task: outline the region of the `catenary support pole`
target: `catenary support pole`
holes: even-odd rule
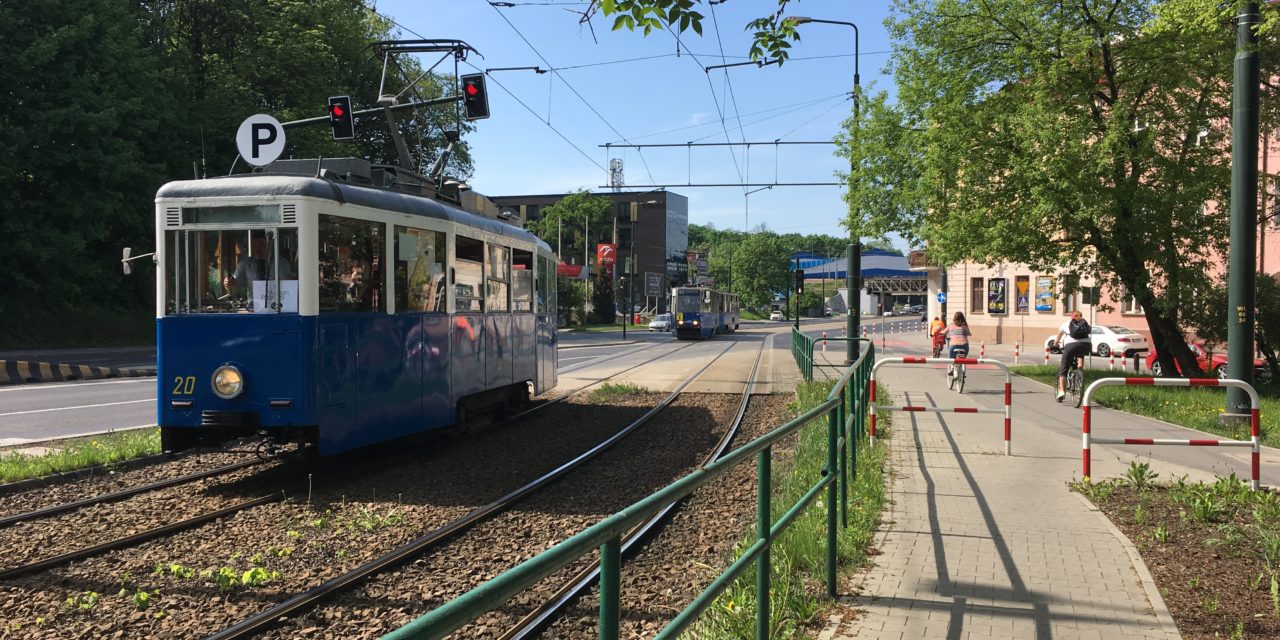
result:
[[[1260,81],[1257,37],[1253,30],[1259,21],[1259,0],[1239,0],[1238,5],[1236,51],[1234,63],[1232,114],[1232,175],[1230,205],[1231,211],[1228,280],[1227,338],[1228,342],[1227,377],[1253,384],[1253,369],[1256,253],[1258,133],[1259,129],[1259,87]],[[1242,389],[1230,388],[1227,395],[1225,414],[1248,415],[1250,399]]]

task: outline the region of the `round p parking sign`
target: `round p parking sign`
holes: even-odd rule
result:
[[[274,161],[282,154],[285,144],[285,134],[281,123],[272,116],[265,114],[255,114],[242,122],[238,129],[236,137],[237,150],[248,163],[254,166],[264,166]]]

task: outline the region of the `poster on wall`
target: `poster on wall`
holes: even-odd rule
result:
[[[1001,278],[992,278],[987,281],[988,288],[987,297],[987,310],[988,314],[997,315],[1007,314],[1007,279]]]
[[[1030,280],[1028,276],[1017,276],[1015,280],[1015,313],[1028,313],[1030,305],[1029,303],[1030,297]]]
[[[1036,280],[1035,305],[1035,311],[1050,312],[1054,311],[1055,305],[1055,278],[1048,276],[1038,276]]]

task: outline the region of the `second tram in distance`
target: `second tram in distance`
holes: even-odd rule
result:
[[[671,307],[674,314],[674,333],[677,339],[696,338],[704,338],[737,330],[739,326],[739,300],[736,294],[718,291],[703,287],[677,287],[672,289],[671,298]]]

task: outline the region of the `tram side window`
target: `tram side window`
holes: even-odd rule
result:
[[[252,312],[259,313],[298,312],[298,290],[296,271],[297,229],[275,229],[229,230],[177,230],[166,233],[166,314]]]
[[[528,313],[533,312],[534,282],[533,256],[531,252],[513,248],[512,257],[512,311]]]
[[[445,233],[395,226],[396,254],[394,281],[397,311],[412,312],[443,312],[447,311],[445,266],[446,262]]]
[[[544,256],[538,256],[538,273],[535,278],[539,296],[535,297],[538,302],[536,309],[540,314],[548,314],[548,308],[556,308],[556,303],[552,299],[552,293],[556,284],[556,274],[552,269],[552,262]]]
[[[319,312],[385,312],[383,258],[385,251],[385,224],[326,215],[320,215],[318,221],[319,279]]]
[[[505,312],[509,310],[509,293],[511,277],[510,248],[489,244],[488,249],[486,279],[487,290],[486,309],[490,312]]]
[[[482,312],[484,308],[484,293],[483,289],[484,271],[483,265],[484,255],[484,245],[482,241],[457,235],[455,239],[454,284],[455,312]]]

